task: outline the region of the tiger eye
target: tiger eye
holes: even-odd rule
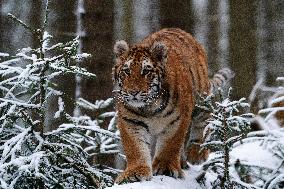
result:
[[[127,68],[123,70],[125,71],[124,72],[128,75],[130,75],[130,70],[131,69]]]
[[[149,65],[145,65],[147,66],[144,68],[151,70],[153,68]]]
[[[150,70],[146,69],[144,69],[142,74],[144,75],[148,75],[146,74],[150,73]]]
[[[143,70],[142,73],[144,75],[146,75],[150,73],[153,69],[150,65],[146,65]]]

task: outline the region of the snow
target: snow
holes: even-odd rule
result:
[[[120,185],[115,184],[115,185],[106,189],[197,189],[210,188],[210,186],[205,186],[201,186],[196,180],[201,173],[201,166],[195,166],[191,165],[189,170],[184,170],[185,175],[185,179],[175,179],[171,177],[165,176],[153,176],[152,181],[146,181],[131,183]],[[238,158],[243,165],[249,164],[250,165],[254,165],[264,167],[271,169],[276,169],[279,165],[279,161],[273,154],[268,152],[262,144],[261,146],[261,141],[257,141],[253,142],[247,143],[237,146],[230,152],[230,164],[234,164]],[[211,181],[215,181],[213,180],[216,179],[216,175],[213,173],[207,173],[205,177],[207,181],[206,185]],[[218,156],[218,154],[210,153],[209,160]],[[279,180],[281,175],[279,175]]]
[[[43,52],[47,52],[46,51],[49,47],[50,38],[52,38],[52,36],[46,31],[44,31],[43,36],[43,41],[42,48]]]
[[[27,103],[14,100],[4,99],[6,98],[0,98],[0,101],[5,102],[7,102],[11,104],[14,104],[21,107],[30,108],[35,108],[35,109],[40,107],[40,105],[38,104],[29,104]]]
[[[176,179],[171,177],[165,176],[154,176],[151,181],[145,181],[132,183],[121,185],[117,185],[116,183],[113,187],[108,187],[108,189],[202,189],[196,180],[200,173],[200,167],[198,166],[191,166],[189,170],[184,171],[185,175],[185,179]]]
[[[0,57],[8,57],[10,55],[7,53],[1,53],[0,51]]]
[[[78,98],[77,100],[77,104],[82,107],[89,110],[95,110],[108,107],[113,101],[113,98],[109,98],[106,100],[96,100],[94,104],[89,102],[82,98]]]
[[[59,97],[58,100],[58,106],[59,110],[55,113],[54,118],[57,118],[55,119],[59,118],[62,113],[64,113],[64,103],[61,97]]]
[[[250,162],[250,166],[253,162],[253,165],[264,167],[272,168],[272,169],[277,167],[278,164],[276,163],[278,162],[276,157],[274,157],[272,153],[268,153],[266,149],[262,146],[261,145],[261,141],[254,141],[256,142],[247,143],[243,145],[238,146],[234,148],[233,149],[230,154],[231,154],[231,158],[233,162],[238,159],[240,159],[244,165],[245,162]]]
[[[281,96],[276,98],[271,100],[270,104],[274,104],[284,101],[284,96]]]

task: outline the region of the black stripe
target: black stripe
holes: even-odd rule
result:
[[[178,93],[174,93],[172,99],[172,106],[170,110],[164,115],[163,116],[164,118],[170,116],[174,111],[175,110],[178,103],[179,97]]]
[[[125,108],[129,111],[137,116],[148,117],[147,115],[140,111],[136,111],[127,105],[124,105]]]
[[[163,117],[166,117],[170,115],[174,112],[174,108],[171,109],[171,110],[166,113]]]
[[[218,73],[219,74],[215,74],[214,77],[215,78],[217,78],[221,80],[221,81],[225,81],[226,79],[222,74]]]
[[[192,139],[188,141],[190,142],[188,143],[194,143],[201,144],[203,142],[199,139]]]
[[[145,123],[143,121],[135,120],[137,119],[132,119],[125,117],[122,118],[122,119],[128,122],[129,123],[130,123],[136,126],[140,126],[146,129],[147,131],[148,133],[149,131],[149,126]]]
[[[216,73],[222,75],[226,81],[228,79],[229,73],[225,70],[220,70]]]
[[[234,77],[235,73],[231,70],[228,68],[224,68],[218,71],[218,72],[225,77],[226,80],[228,80]]]
[[[172,125],[180,119],[180,116],[177,117],[177,118],[170,122],[170,125]]]
[[[155,109],[153,114],[151,114],[153,115],[151,116],[156,115],[162,112],[167,106],[169,102],[170,95],[168,91],[164,91],[164,97],[163,95],[162,99],[163,97],[161,105],[156,109]]]
[[[140,141],[148,145],[150,145],[150,143],[144,140],[140,139],[137,139]]]

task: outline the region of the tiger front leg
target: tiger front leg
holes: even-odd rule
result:
[[[155,175],[163,175],[170,176],[176,178],[183,178],[184,174],[181,168],[181,156],[183,144],[187,129],[187,126],[182,124],[176,125],[171,125],[165,130],[158,135],[155,154],[152,166],[154,176]]]
[[[133,125],[128,123],[124,121],[119,126],[120,133],[124,150],[126,155],[127,161],[127,166],[125,171],[118,176],[115,182],[119,184],[139,181],[146,180],[150,180],[152,176],[151,160],[150,149],[150,135],[146,129],[138,125]]]

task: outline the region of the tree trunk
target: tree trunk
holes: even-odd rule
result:
[[[134,23],[134,41],[136,42],[141,40],[147,36],[148,35],[158,30],[159,28],[159,10],[158,1],[156,0],[141,0],[139,1],[134,1],[133,12],[133,16],[134,20],[133,25]]]
[[[97,79],[83,79],[81,83],[81,93],[82,97],[91,102],[95,102],[97,100],[104,99],[112,97],[112,79],[111,72],[113,64],[113,47],[114,43],[113,36],[114,24],[113,26],[114,18],[113,13],[114,1],[110,0],[85,0],[85,14],[83,18],[83,27],[85,28],[86,36],[82,40],[82,51],[90,54],[93,56],[89,60],[83,63],[83,67],[85,67],[91,72],[97,75]],[[95,163],[113,166],[114,158],[108,155],[107,156],[102,155],[98,156],[93,160],[97,162]],[[87,114],[92,117],[95,117],[94,112],[90,112],[82,109],[82,114]]]
[[[214,73],[216,73],[219,68],[218,67],[218,61],[217,63],[219,47],[218,45],[219,39],[219,31],[220,33],[219,27],[218,8],[218,1],[209,1],[207,12],[208,11],[207,15],[208,17],[208,23],[210,30],[207,34],[208,36],[208,41],[207,45],[208,45],[207,49],[208,65],[210,65],[210,70]]]
[[[92,54],[92,58],[88,61],[84,63],[84,67],[86,67],[91,72],[96,74],[97,78],[94,80],[86,80],[82,81],[82,85],[83,97],[92,102],[99,99],[105,99],[112,96],[112,85],[111,72],[113,64],[113,55],[112,51],[114,43],[113,38],[113,1],[109,0],[85,0],[85,5],[86,13],[84,19],[84,25],[86,32],[86,36],[83,40],[83,46],[82,51]]]
[[[229,57],[229,36],[228,34],[230,25],[229,10],[229,4],[228,0],[220,0],[218,6],[218,16],[219,22],[218,46],[218,53],[217,64],[219,65],[219,69],[224,67],[228,67],[229,61],[228,63]]]
[[[176,27],[184,30],[190,33],[193,33],[193,22],[194,22],[191,9],[191,5],[190,1],[178,0],[174,1],[170,0],[160,0],[160,7],[161,17],[160,21],[161,25],[161,28],[170,27]]]
[[[266,21],[263,29],[266,31],[266,35],[264,39],[267,46],[265,50],[267,53],[266,60],[269,67],[270,68],[266,69],[267,72],[266,83],[268,86],[272,86],[274,84],[277,77],[283,76],[283,70],[284,72],[283,65],[284,55],[283,51],[284,45],[284,28],[282,23],[281,25],[281,20],[283,24],[283,20],[284,19],[283,12],[283,1],[279,0],[274,0],[276,1],[263,1],[263,3],[265,7],[264,11],[265,21]]]
[[[33,27],[31,28],[40,28],[42,26],[43,18],[44,3],[42,1],[36,0],[31,0],[31,11],[28,11],[30,20],[28,22],[29,25]],[[36,48],[39,47],[40,43],[39,45],[37,38],[36,40],[36,36],[32,36],[31,45],[32,48]],[[37,10],[38,11],[33,11],[33,10]]]
[[[235,77],[232,82],[234,90],[232,94],[232,99],[238,99],[242,97],[248,97],[251,91],[252,86],[256,83],[256,50],[257,46],[256,29],[256,21],[255,17],[256,13],[256,0],[248,1],[240,0],[242,1],[230,1],[229,9],[231,20],[231,25],[229,33],[230,40],[229,43],[229,52],[231,67],[235,73]]]
[[[1,33],[0,38],[0,52],[4,52],[4,40],[3,35],[5,32],[5,26],[4,17],[2,12],[3,0],[0,0],[0,27],[1,25],[0,30],[0,35]]]

